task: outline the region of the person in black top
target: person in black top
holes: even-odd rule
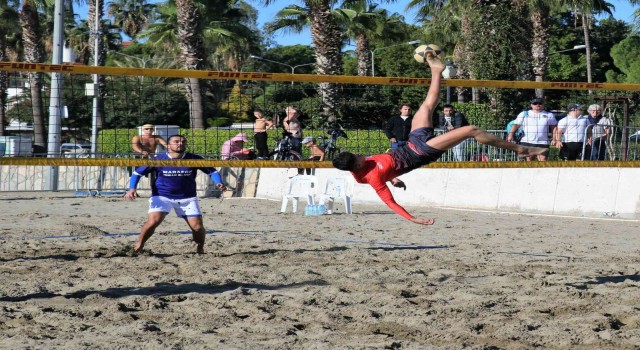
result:
[[[406,104],[402,104],[400,110],[400,115],[393,116],[389,119],[385,129],[385,133],[390,142],[391,149],[395,149],[400,146],[405,145],[409,137],[409,135],[413,118],[410,114],[411,112],[411,107]]]
[[[462,113],[456,111],[452,104],[447,104],[443,106],[443,111],[439,118],[439,128],[443,129],[446,132],[448,132],[461,127],[469,125],[469,124],[466,118]],[[463,161],[467,160],[466,155],[466,151],[468,139],[457,145],[453,148],[453,153],[456,161]]]

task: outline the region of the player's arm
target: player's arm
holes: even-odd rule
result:
[[[167,148],[168,143],[167,145],[166,139],[165,141],[161,136],[156,136],[158,141],[163,147]]]
[[[217,188],[222,191],[226,191],[227,189],[222,180],[221,175],[216,171],[218,170],[212,169],[214,170],[209,173],[209,176],[214,183]]]
[[[129,185],[128,189],[124,196],[125,201],[126,200],[134,200],[139,196],[137,192],[137,186],[142,176],[142,175],[134,171],[131,176],[130,178]]]
[[[265,123],[266,127],[265,130],[268,130],[273,127],[273,122],[272,122],[269,120],[265,119]]]
[[[427,225],[431,225],[435,222],[434,219],[423,219],[417,218],[408,213],[403,207],[396,203],[391,192],[387,186],[384,184],[375,190],[377,194],[383,201],[387,206],[401,216],[415,223],[420,224]]]

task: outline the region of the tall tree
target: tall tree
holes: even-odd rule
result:
[[[112,0],[108,6],[107,13],[113,17],[113,24],[117,26],[135,42],[137,41],[137,36],[146,26],[151,20],[151,16],[153,12],[154,5],[149,3],[145,0]]]
[[[44,54],[42,38],[41,34],[42,30],[40,23],[40,15],[38,11],[38,4],[33,0],[23,0],[20,12],[20,23],[24,48],[24,58],[26,62],[40,63],[44,63]],[[44,122],[44,110],[42,98],[43,78],[41,73],[31,72],[27,74],[30,87],[34,135],[34,145],[47,148],[47,140]]]
[[[340,75],[342,72],[342,34],[335,18],[332,14],[332,8],[335,4],[335,0],[303,0],[303,10],[309,22],[312,39],[312,43],[315,48],[316,56],[316,70],[318,74],[325,75]],[[338,95],[338,90],[336,85],[332,83],[318,83],[318,91],[322,100],[324,117],[328,123],[333,123],[336,119]],[[269,26],[268,31],[273,32],[281,29],[288,30],[299,31],[306,22],[301,22],[298,26],[294,26],[281,27],[273,23]],[[273,4],[276,0],[263,0],[262,2],[267,5]],[[287,17],[279,13],[278,17]]]
[[[0,62],[4,62],[8,61],[7,48],[9,39],[16,36],[16,28],[18,28],[18,19],[17,4],[11,1],[5,0],[0,0]],[[7,94],[9,80],[7,71],[0,71],[0,136],[5,136],[5,128],[7,103],[8,93]]]
[[[206,67],[202,25],[201,20],[201,13],[193,0],[175,0],[176,5],[178,28],[179,44],[183,65],[185,70],[204,70]],[[185,78],[186,87],[190,110],[190,125],[192,129],[204,129],[204,109],[202,88],[200,80],[196,78]]]
[[[342,5],[343,7],[334,10],[339,24],[342,27],[345,34],[345,39],[355,41],[356,53],[358,64],[358,76],[365,76],[371,75],[371,70],[372,65],[370,53],[372,46],[375,42],[386,44],[398,42],[407,39],[407,27],[404,21],[404,17],[396,13],[389,15],[387,10],[378,8],[377,4],[368,4],[368,2],[363,0],[356,0],[352,1],[345,1]]]

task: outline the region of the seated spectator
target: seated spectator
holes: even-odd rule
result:
[[[315,138],[311,137],[306,137],[301,143],[310,150],[309,160],[314,161],[323,161],[324,159],[325,153],[320,147],[317,143]],[[311,168],[307,168],[304,172],[308,175],[314,175],[315,171]]]
[[[240,158],[244,158],[246,154],[250,154],[250,150],[243,147],[244,143],[248,141],[248,136],[244,133],[239,133],[230,139],[224,142],[221,149],[221,160],[227,160],[234,156]]]

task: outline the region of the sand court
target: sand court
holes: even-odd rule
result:
[[[419,226],[401,218],[384,206],[354,205],[354,215],[346,215],[339,204],[335,215],[315,216],[279,212],[280,202],[254,199],[201,199],[207,233],[206,255],[197,255],[185,222],[171,213],[148,242],[142,255],[131,258],[131,249],[146,218],[147,197],[129,203],[118,197],[76,197],[69,193],[16,193],[0,193],[3,210],[0,214],[0,348],[137,349],[460,349],[596,348],[601,349],[637,349],[640,345],[640,224],[636,221],[505,214],[442,209],[407,208],[418,216],[437,218],[434,226]]]

